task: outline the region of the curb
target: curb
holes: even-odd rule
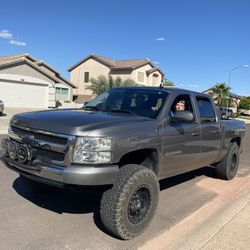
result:
[[[218,193],[218,196],[176,225],[168,231],[164,231],[159,235],[153,239],[146,242],[144,245],[139,248],[140,250],[165,249],[183,250],[188,249],[188,250],[201,249],[223,229],[250,201],[250,175],[242,178],[241,177],[235,178],[227,190],[221,193]]]

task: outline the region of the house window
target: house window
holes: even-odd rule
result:
[[[84,72],[84,82],[87,83],[89,82],[89,72]]]
[[[68,96],[68,91],[70,91],[66,88],[64,88],[56,87],[56,94],[62,96]]]
[[[138,71],[137,74],[137,81],[140,82],[144,82],[144,72],[142,72]]]

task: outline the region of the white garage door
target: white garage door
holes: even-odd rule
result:
[[[24,83],[4,82],[0,82],[0,100],[2,100],[3,101],[5,106],[10,107],[19,107],[40,108],[47,108],[48,106],[48,86],[29,83],[29,84]]]

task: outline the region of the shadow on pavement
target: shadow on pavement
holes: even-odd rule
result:
[[[216,170],[212,167],[203,167],[203,168],[179,175],[165,179],[160,181],[160,189],[161,191],[166,189],[191,180],[201,176],[205,176],[213,178],[216,178],[215,171]]]
[[[34,193],[24,186],[24,185],[19,177],[13,182],[13,187],[18,194],[31,202],[36,205],[43,208],[54,212],[60,214],[64,213],[77,214],[93,213],[94,222],[99,229],[110,236],[115,237],[108,233],[103,225],[102,225],[99,213],[100,202],[101,200],[102,194],[107,188],[81,190],[77,191],[69,189],[53,189],[48,192],[44,193]],[[160,181],[160,187],[161,191],[175,186],[182,183],[186,182],[201,176],[205,176],[214,177],[214,169],[210,167],[206,167],[194,171],[173,177]]]

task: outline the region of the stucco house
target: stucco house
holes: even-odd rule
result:
[[[5,56],[0,56],[0,98],[7,107],[23,107],[42,108],[55,107],[56,102],[57,100],[66,101],[72,101],[74,85],[69,81],[60,75],[60,73],[51,66],[43,61],[39,60],[28,54],[17,54],[19,55]]]
[[[147,86],[159,86],[164,76],[164,72],[159,68],[154,65],[149,59],[140,59],[120,60],[116,60],[105,57],[99,55],[91,54],[68,69],[70,73],[71,77],[71,82],[75,85],[76,89],[74,91],[74,98],[77,98],[83,102],[89,100],[93,95],[92,91],[85,89],[90,83],[90,78],[96,78],[100,75],[109,76],[115,77],[113,78],[119,77],[123,80],[130,79],[134,80],[136,83]]]
[[[236,112],[239,106],[240,100],[244,97],[231,92],[229,92],[229,96],[228,103],[229,107],[234,111],[232,112]],[[218,105],[218,95],[216,93],[215,94],[211,88],[209,89],[208,89],[202,92],[208,94],[212,96],[215,104]]]

